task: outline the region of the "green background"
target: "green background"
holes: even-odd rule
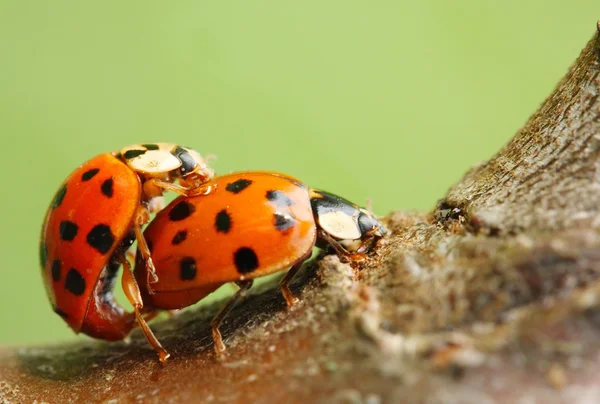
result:
[[[0,241],[0,343],[18,344],[76,338],[47,303],[38,265],[38,241],[43,215],[57,187],[72,170],[91,157],[132,143],[164,141],[185,144],[218,156],[214,166],[219,173],[250,169],[283,171],[303,179],[307,184],[338,193],[360,204],[372,197],[375,212],[382,215],[394,209],[429,209],[470,166],[489,157],[508,141],[551,91],[594,32],[600,13],[599,0],[459,1],[256,1],[225,2],[183,1],[108,1],[100,2],[0,0],[0,134],[4,148],[0,162],[4,189],[0,203],[1,224]]]

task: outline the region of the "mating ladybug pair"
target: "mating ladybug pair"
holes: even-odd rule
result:
[[[51,203],[43,225],[40,247],[40,258],[46,289],[54,311],[65,320],[74,331],[105,340],[122,340],[138,325],[163,362],[169,357],[146,323],[162,310],[179,309],[194,304],[226,283],[235,282],[240,288],[213,320],[212,328],[216,353],[225,351],[218,325],[252,285],[253,279],[290,268],[281,281],[281,290],[288,305],[292,306],[297,300],[288,287],[301,265],[312,255],[312,248],[330,246],[340,255],[356,260],[369,251],[387,231],[372,213],[330,193],[310,188],[295,178],[276,172],[243,172],[217,177],[197,151],[168,143],[129,146],[118,152],[102,154],[88,161],[72,173],[60,187]],[[134,313],[128,313],[115,302],[112,292],[119,267],[123,266],[122,286],[128,300],[134,308]],[[162,196],[165,191],[173,191],[181,195],[163,209]],[[135,240],[138,244],[135,269],[131,265],[126,254]],[[142,227],[156,211],[156,216],[142,233]]]

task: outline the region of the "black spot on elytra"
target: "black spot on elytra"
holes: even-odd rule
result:
[[[87,236],[87,241],[89,245],[101,253],[105,254],[111,249],[114,242],[115,238],[111,231],[110,227],[104,224],[98,224],[91,229]]]
[[[231,227],[231,218],[229,214],[227,213],[226,209],[222,209],[216,216],[215,222],[215,226],[218,232],[227,233],[228,233]]]
[[[65,281],[65,288],[74,295],[79,296],[83,294],[85,290],[86,284],[85,279],[81,275],[75,268],[71,268],[67,274]]]
[[[159,146],[156,144],[142,144],[142,146],[146,148],[148,150],[159,150]]]
[[[266,194],[266,198],[270,201],[274,203],[279,207],[287,207],[291,206],[295,204],[296,203],[292,200],[284,193],[278,190],[269,190]]]
[[[48,253],[47,248],[45,242],[41,242],[40,245],[39,257],[41,266],[44,270],[45,269],[47,261],[47,257]]]
[[[88,181],[94,177],[100,171],[98,168],[94,168],[92,169],[91,169],[82,174],[81,180],[84,181]]]
[[[62,203],[66,194],[67,190],[66,184],[64,184],[58,191],[55,195],[55,196],[52,202],[52,208],[55,209],[59,207]]]
[[[56,306],[53,306],[53,311],[57,314],[64,319],[68,319],[68,317],[67,313],[66,313]]]
[[[60,281],[61,275],[61,265],[60,260],[57,259],[53,261],[51,270],[52,276],[52,277],[55,282]]]
[[[258,268],[259,264],[257,256],[253,249],[246,247],[242,247],[237,250],[234,254],[234,262],[238,272],[243,274],[251,272]]]
[[[185,201],[181,201],[172,208],[169,212],[169,219],[172,221],[180,221],[185,219],[191,215],[195,210],[195,206]]]
[[[252,184],[252,180],[244,179],[240,179],[236,181],[227,185],[226,188],[227,191],[236,194],[242,191]]]
[[[59,227],[61,240],[67,241],[71,241],[76,237],[78,230],[78,226],[74,223],[66,220],[61,222]]]
[[[175,245],[181,244],[182,242],[186,240],[187,236],[187,232],[186,230],[182,230],[175,234],[175,235],[172,240],[172,244]]]
[[[183,257],[180,262],[180,279],[184,281],[188,280],[192,280],[196,277],[197,271],[195,259],[191,257]]]
[[[114,182],[112,178],[111,178],[104,181],[101,186],[101,190],[104,195],[110,199],[113,195],[113,186]]]
[[[273,214],[274,220],[274,226],[280,231],[284,231],[289,229],[296,224],[296,220],[291,214],[282,212],[277,212]]]
[[[134,150],[129,150],[124,153],[123,156],[126,159],[131,159],[139,156],[145,154],[147,150],[143,150],[133,149]]]

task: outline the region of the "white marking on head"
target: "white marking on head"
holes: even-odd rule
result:
[[[361,238],[361,232],[354,218],[351,216],[341,211],[332,211],[318,216],[318,219],[320,227],[329,234],[335,238],[342,240],[355,240]]]

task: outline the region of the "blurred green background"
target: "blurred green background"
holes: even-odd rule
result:
[[[19,344],[77,338],[48,306],[38,267],[38,240],[44,212],[57,187],[70,172],[90,157],[133,143],[164,141],[185,144],[218,156],[214,166],[219,173],[250,169],[277,170],[297,176],[310,185],[332,191],[361,204],[372,197],[375,212],[382,215],[394,209],[428,209],[475,163],[490,157],[507,142],[547,96],[593,34],[600,11],[598,0],[451,1],[269,1],[235,2],[165,1],[91,2],[62,1],[42,2],[1,0],[0,9],[0,134],[5,150],[0,161],[5,190],[0,203],[3,230],[0,234],[0,343]]]

